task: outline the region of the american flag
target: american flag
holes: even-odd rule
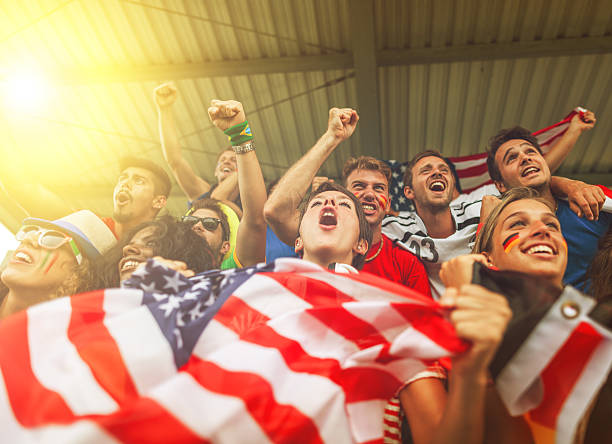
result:
[[[93,292],[40,304],[0,322],[0,420],[3,442],[18,443],[176,443],[215,442],[292,443],[296,442],[363,443],[382,442],[383,413],[386,402],[406,380],[440,358],[464,351],[468,345],[458,339],[437,303],[409,289],[368,274],[338,274],[301,260],[288,258],[246,269],[208,272],[189,279],[151,260],[127,282],[126,288]],[[521,384],[527,379],[509,375],[507,384]],[[516,390],[505,391],[506,397],[524,400]],[[528,396],[530,409],[538,402]],[[529,376],[538,377],[540,369]]]
[[[454,165],[459,181],[460,188],[462,193],[468,193],[484,185],[492,183],[488,171],[486,163],[487,153],[485,152],[465,156],[453,157],[448,158]],[[393,160],[387,161],[392,170],[392,180],[390,186],[391,202],[391,206],[394,211],[407,211],[412,210],[411,205],[405,197],[403,193],[404,186],[403,179],[404,174],[408,161],[400,162]],[[581,107],[576,107],[562,120],[552,125],[532,133],[537,139],[543,152],[547,153],[550,149],[567,130],[571,120],[576,114],[582,114],[587,111]]]

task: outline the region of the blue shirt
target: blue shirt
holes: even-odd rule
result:
[[[268,263],[273,261],[278,258],[283,257],[293,257],[297,258],[298,256],[292,248],[280,240],[269,226],[267,227],[266,244],[266,262]]]
[[[586,280],[586,273],[594,256],[598,250],[598,243],[600,238],[606,234],[612,222],[612,214],[604,212],[600,212],[598,220],[591,221],[583,217],[579,217],[569,208],[569,204],[565,201],[561,200],[557,200],[558,205],[556,214],[560,223],[562,233],[567,242],[568,248],[568,262],[563,280],[564,284],[568,284],[587,292],[590,288],[590,279]]]

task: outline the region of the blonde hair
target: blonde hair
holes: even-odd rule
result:
[[[543,203],[554,211],[549,202],[542,197],[536,190],[526,187],[517,187],[509,190],[502,196],[501,201],[491,212],[484,223],[476,238],[472,253],[479,253],[486,252],[490,253],[492,249],[492,239],[494,230],[497,225],[501,213],[509,204],[519,200],[528,199],[535,200]]]

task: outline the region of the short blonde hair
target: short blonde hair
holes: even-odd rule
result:
[[[525,199],[532,199],[543,203],[554,211],[549,202],[542,197],[536,190],[526,187],[517,187],[509,190],[502,196],[501,201],[491,212],[488,216],[477,236],[472,252],[473,253],[491,252],[492,248],[492,239],[494,230],[497,225],[501,212],[511,203]]]

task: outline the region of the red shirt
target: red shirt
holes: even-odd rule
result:
[[[414,289],[422,294],[431,297],[431,290],[427,274],[424,266],[416,256],[408,251],[394,244],[388,237],[383,234],[382,239],[383,245],[381,250],[376,256],[376,253],[380,247],[380,243],[375,244],[369,251],[365,259],[373,257],[375,258],[365,263],[362,270],[379,276]]]

